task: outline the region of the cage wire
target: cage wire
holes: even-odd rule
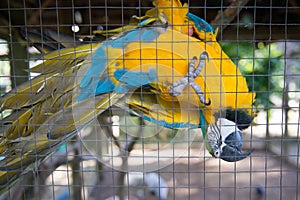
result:
[[[153,20],[149,15],[157,16],[158,10],[147,12],[155,7],[150,0],[57,1],[53,0],[25,1],[7,0],[0,3],[0,16],[1,59],[0,63],[1,109],[0,163],[1,199],[104,199],[240,199],[299,199],[299,123],[300,71],[299,12],[300,1],[294,0],[284,1],[274,0],[270,1],[250,0],[233,1],[229,0],[215,1],[180,1],[188,4],[188,12],[195,14],[210,24],[191,20],[187,23],[171,23],[179,18],[185,19],[185,7],[179,8],[178,1],[156,1],[156,6],[161,2],[172,2],[161,15]],[[254,114],[254,120],[248,128],[243,131],[243,152],[255,148],[254,153],[241,161],[229,162],[213,157],[208,151],[202,134],[204,120],[203,116],[210,108],[199,102],[200,95],[196,95],[192,83],[202,88],[204,104],[209,94],[213,104],[216,98],[223,105],[233,105],[224,99],[230,94],[238,98],[248,91],[236,92],[244,76],[249,89],[256,93],[255,101],[249,97],[254,106],[240,107]],[[209,87],[197,84],[198,76],[188,76],[175,70],[185,69],[196,55],[195,65],[204,62],[200,77]],[[212,56],[217,47],[217,42],[232,61],[233,80],[222,84],[230,67],[224,64],[227,58],[218,51],[217,58]],[[177,80],[188,81],[190,85],[179,95],[173,95],[162,87],[177,89],[174,84]],[[129,71],[117,71],[124,76],[118,87],[119,92],[113,92],[117,79],[113,69],[129,69]],[[124,54],[130,47],[130,43],[136,43],[137,52],[130,57]],[[212,75],[208,66],[219,61],[218,74]],[[218,115],[211,117],[217,119],[224,111],[218,106],[210,109]],[[210,40],[212,30],[204,30],[212,25],[218,42]],[[231,119],[236,122],[240,118],[239,111],[234,110]],[[102,73],[96,70],[103,65],[110,68]],[[171,101],[164,101],[164,93],[171,95]],[[210,87],[219,87],[218,92],[209,91]],[[162,78],[169,86],[159,85]],[[202,46],[195,46],[196,40],[202,41]],[[168,45],[164,53],[160,51],[164,44]],[[145,54],[146,47],[155,51]],[[187,100],[178,100],[182,95],[186,95]],[[205,52],[209,54],[193,54],[189,52]],[[143,35],[146,42],[138,42]],[[107,99],[106,103],[99,105],[102,99]],[[228,87],[236,88],[229,94]],[[178,128],[175,124],[188,124]],[[155,36],[146,35],[147,31]],[[84,83],[88,75],[90,80]],[[225,112],[225,118],[231,114]],[[115,45],[115,52],[110,48]]]

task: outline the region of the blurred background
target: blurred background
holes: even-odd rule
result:
[[[168,199],[288,199],[299,199],[299,146],[300,118],[299,114],[300,84],[300,1],[296,0],[279,1],[248,0],[238,1],[230,0],[214,1],[190,0],[185,2],[189,3],[190,11],[204,19],[215,28],[219,28],[218,39],[224,50],[236,64],[247,79],[249,89],[257,93],[255,107],[257,116],[252,126],[248,128],[244,137],[246,148],[256,148],[251,157],[237,163],[228,163],[206,156],[203,146],[202,137],[196,138],[187,155],[183,156],[170,165],[156,171],[164,180],[168,188]],[[150,0],[92,0],[87,1],[71,0],[5,0],[0,2],[0,86],[2,95],[36,75],[28,73],[30,66],[34,65],[41,56],[20,34],[21,28],[34,29],[42,33],[48,29],[74,37],[84,37],[92,35],[94,30],[106,30],[122,26],[129,23],[130,18],[134,15],[143,16],[146,10],[154,6]],[[118,195],[122,187],[127,191],[133,189],[128,186],[122,185],[118,180],[117,171],[89,157],[87,152],[81,144],[75,140],[67,151],[57,152],[60,157],[55,160],[55,154],[40,165],[38,175],[34,170],[23,176],[19,183],[10,190],[9,195],[1,195],[5,199],[108,199],[114,195]],[[144,193],[138,198],[155,199],[155,195],[146,196],[147,189],[142,188]],[[138,196],[139,191],[133,191],[131,196]],[[120,119],[115,119],[115,125],[120,125]],[[156,137],[156,141],[167,139]]]

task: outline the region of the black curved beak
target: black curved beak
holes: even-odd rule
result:
[[[249,156],[254,150],[255,149],[250,149],[250,150],[246,152],[242,152],[242,144],[243,142],[242,135],[241,131],[237,130],[238,131],[233,132],[227,136],[227,137],[224,142],[225,142],[226,145],[222,148],[222,151],[220,157],[222,159],[229,162],[235,162],[243,159]]]
[[[234,162],[239,161],[246,158],[247,157],[254,151],[254,149],[250,149],[250,150],[246,152],[242,152],[238,150],[237,149],[230,146],[224,146],[221,153],[220,158],[226,161],[230,162]]]

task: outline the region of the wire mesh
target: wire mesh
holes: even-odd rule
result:
[[[156,5],[162,2],[173,2],[169,8],[153,20],[149,15],[159,15],[158,11],[148,12],[155,7],[150,0],[77,1],[33,0],[19,1],[9,0],[0,2],[0,46],[1,125],[0,146],[0,199],[206,199],[299,199],[299,127],[300,67],[298,63],[300,49],[299,36],[299,1],[264,1],[254,0],[232,1],[228,0],[216,1],[180,1],[187,4],[189,12],[199,16],[214,28],[217,41],[212,40],[210,31],[203,31],[203,27],[211,27],[201,21],[175,24],[176,17],[185,19],[185,15],[176,14],[186,10],[184,6],[179,9],[173,7],[178,1],[156,1]],[[206,115],[211,109],[213,122],[217,128],[218,118],[231,116],[232,121],[247,117],[239,115],[239,110],[250,110],[254,115],[254,121],[243,133],[243,150],[256,149],[249,157],[237,162],[228,162],[214,157],[208,151],[207,138],[203,138],[202,131],[206,134],[209,119]],[[239,91],[243,76],[250,90],[256,93],[254,107],[237,103],[247,91]],[[186,81],[190,84],[177,96],[168,92],[177,80]],[[200,75],[193,77],[187,69],[191,62],[196,55],[195,66],[202,61],[204,66]],[[202,88],[204,101],[209,99],[222,105],[213,107],[205,106],[196,88]],[[225,64],[229,59],[217,50],[219,43],[232,62],[232,66]],[[155,36],[142,35],[148,30],[154,30]],[[197,22],[202,25],[197,33]],[[138,31],[128,36],[133,29]],[[232,110],[227,108],[228,104],[233,106]],[[101,72],[97,69],[105,66]],[[186,95],[186,100],[179,98]],[[167,101],[165,95],[172,99]],[[117,73],[124,75],[119,78]],[[137,46],[131,47],[131,42]],[[207,58],[203,52],[208,52]],[[115,31],[108,31],[121,27]]]

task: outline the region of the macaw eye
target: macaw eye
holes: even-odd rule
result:
[[[214,154],[215,157],[218,158],[220,157],[220,150],[219,149],[215,151]]]

